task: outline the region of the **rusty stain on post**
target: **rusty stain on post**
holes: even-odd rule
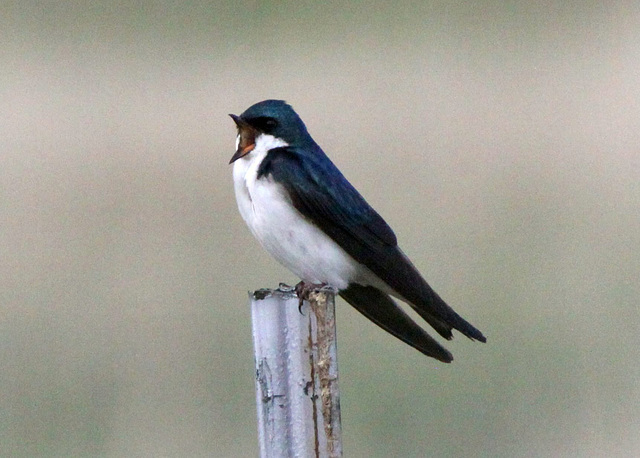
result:
[[[320,386],[320,397],[323,422],[327,444],[327,451],[330,457],[337,457],[342,455],[341,451],[340,404],[338,387],[337,373],[330,373],[337,367],[335,359],[336,338],[335,315],[335,296],[332,292],[330,297],[325,290],[315,290],[309,296],[310,307],[315,317],[316,330],[315,334],[316,360],[314,365],[317,370],[317,379]]]

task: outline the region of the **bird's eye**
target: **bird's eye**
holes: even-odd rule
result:
[[[265,124],[265,126],[268,130],[272,130],[276,128],[277,126],[277,121],[276,121],[273,119],[268,119]]]
[[[274,118],[268,117],[261,117],[253,120],[254,125],[258,128],[264,132],[268,133],[274,131],[278,126],[278,122]]]

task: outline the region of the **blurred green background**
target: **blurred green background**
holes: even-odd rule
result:
[[[451,366],[427,358],[379,330],[341,301],[337,307],[345,456],[352,457],[581,457],[640,456],[640,4],[636,2],[272,2],[122,2],[3,2],[0,6],[0,446],[2,456],[257,456],[252,348],[247,290],[298,281],[261,250],[237,213],[228,162],[234,150],[235,126],[227,116],[265,98],[284,98],[294,106],[330,157],[394,228],[405,251],[445,300],[489,337],[486,345],[459,336],[447,345],[457,359]]]

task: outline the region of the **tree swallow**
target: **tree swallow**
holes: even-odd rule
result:
[[[265,100],[252,106],[239,116],[231,115],[237,127],[236,153],[231,157],[236,198],[240,213],[254,236],[273,257],[303,280],[299,285],[320,284],[334,287],[343,298],[365,316],[385,330],[426,355],[447,363],[453,360],[452,355],[406,314],[390,296],[406,302],[444,338],[450,341],[453,328],[471,339],[486,342],[484,335],[449,307],[427,283],[398,245],[395,234],[384,220],[347,180],[308,133],[306,126],[291,106],[280,100]]]

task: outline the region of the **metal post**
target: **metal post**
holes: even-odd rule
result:
[[[251,303],[256,372],[256,395],[260,452],[261,458],[292,457],[341,457],[342,452],[335,323],[335,290],[323,288],[312,292],[300,311],[298,298],[292,288],[281,285],[277,290],[259,290],[249,294]]]

